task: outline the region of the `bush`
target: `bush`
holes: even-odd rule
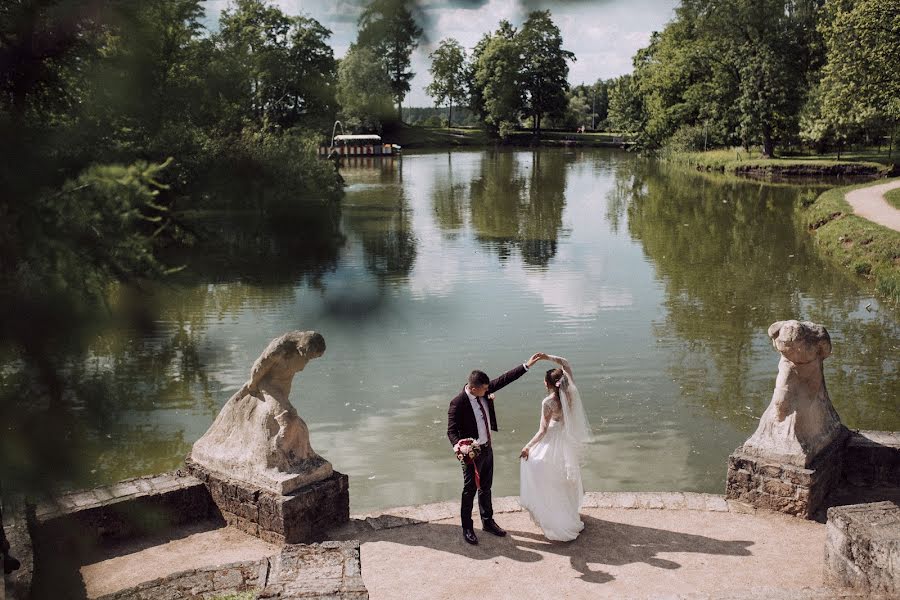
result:
[[[683,125],[677,129],[669,139],[666,145],[666,149],[677,152],[692,152],[705,150],[706,137],[704,127],[699,125]]]
[[[509,121],[501,121],[498,130],[499,137],[504,141],[507,141],[512,134],[516,131],[516,123]]]

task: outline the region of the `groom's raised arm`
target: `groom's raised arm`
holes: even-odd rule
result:
[[[490,394],[506,386],[519,378],[536,362],[540,359],[540,354],[535,354],[524,363],[519,365],[496,378],[490,382],[489,389]]]

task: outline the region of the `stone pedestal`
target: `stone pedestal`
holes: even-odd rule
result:
[[[186,465],[190,473],[205,483],[213,500],[227,524],[272,543],[285,544],[307,543],[316,540],[325,530],[349,522],[349,496],[348,477],[335,471],[330,477],[304,486],[286,496],[216,473],[188,459]]]
[[[900,598],[900,507],[891,501],[829,508],[827,516],[824,581],[830,586],[851,588],[872,593],[880,593]]]
[[[836,486],[841,477],[846,432],[820,453],[807,468],[748,453],[740,446],[729,458],[726,487],[726,498],[749,504],[753,506],[811,519],[816,517],[830,491]]]

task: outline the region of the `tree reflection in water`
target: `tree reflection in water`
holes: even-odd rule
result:
[[[629,233],[640,242],[665,286],[664,317],[655,323],[655,335],[668,347],[670,376],[679,384],[687,404],[701,406],[718,417],[731,419],[741,430],[752,432],[771,397],[777,358],[765,334],[768,325],[779,319],[809,319],[824,324],[830,331],[836,350],[826,363],[826,376],[831,397],[845,424],[851,427],[900,429],[896,400],[900,395],[900,370],[891,362],[868,357],[897,355],[900,332],[896,313],[881,305],[876,315],[868,314],[859,303],[858,284],[823,261],[801,228],[794,207],[801,188],[714,178],[646,161],[631,161],[618,164],[616,189],[631,195],[627,210]]]
[[[369,166],[349,166],[344,177],[360,188],[353,193],[353,203],[345,205],[343,213],[347,232],[359,240],[363,248],[365,265],[380,281],[407,277],[414,264],[416,256],[416,241],[411,221],[411,212],[402,181],[401,163],[390,160],[375,161]]]
[[[62,401],[48,404],[40,375],[8,349],[0,359],[0,421],[5,429],[0,437],[0,477],[6,490],[39,494],[170,469],[173,456],[185,456],[196,431],[187,436],[176,415],[185,411],[213,414],[217,403],[210,390],[221,386],[211,381],[205,363],[218,352],[206,339],[208,320],[235,313],[252,303],[254,310],[286,301],[300,282],[318,286],[324,274],[335,269],[345,239],[340,230],[340,204],[325,201],[293,202],[277,190],[268,195],[262,192],[260,197],[271,199],[252,212],[232,210],[191,215],[184,220],[197,235],[194,246],[171,251],[164,259],[171,264],[187,267],[163,283],[119,288],[110,291],[107,311],[89,313],[73,330],[73,342],[45,358],[58,374]]]
[[[500,151],[488,152],[482,162],[480,175],[470,185],[472,226],[478,239],[489,248],[496,251],[501,260],[506,260],[514,249],[518,249],[525,263],[531,266],[546,268],[556,254],[558,239],[562,231],[562,216],[565,203],[567,168],[572,157],[566,153],[537,151],[520,153]]]

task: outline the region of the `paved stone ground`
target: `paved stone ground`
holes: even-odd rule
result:
[[[900,231],[900,211],[889,204],[884,198],[884,194],[893,189],[900,188],[900,179],[886,183],[854,190],[846,194],[846,199],[853,209],[855,214],[896,231]]]
[[[456,600],[461,597],[521,600],[545,598],[651,598],[688,600],[854,598],[867,597],[827,589],[822,585],[825,525],[785,515],[760,511],[710,495],[673,493],[595,494],[587,494],[582,516],[586,526],[578,540],[569,543],[547,542],[514,498],[495,499],[496,520],[511,534],[503,539],[478,531],[480,543],[476,548],[464,543],[458,523],[458,503],[446,503],[396,509],[381,514],[362,516],[331,534],[338,539],[353,538],[361,540],[362,577],[373,600],[407,598]]]
[[[547,542],[514,497],[494,499],[497,521],[511,533],[502,539],[477,531],[481,543],[475,548],[464,543],[458,523],[458,502],[447,502],[395,509],[354,517],[349,524],[328,533],[332,540],[361,540],[362,577],[372,599],[458,599],[462,597],[522,600],[553,598],[579,599],[611,598],[701,600],[804,600],[838,598],[877,598],[823,588],[825,524],[763,511],[713,495],[686,493],[588,493],[582,513],[586,528],[577,541],[567,543]],[[196,532],[186,529],[166,540],[146,541],[139,546],[111,548],[82,569],[88,598],[180,571],[274,556],[279,549],[229,527],[209,531],[198,525]]]

